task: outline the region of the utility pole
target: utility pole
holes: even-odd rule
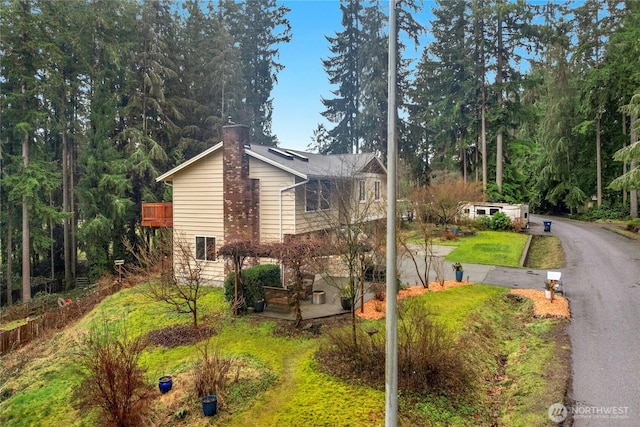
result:
[[[397,315],[396,228],[396,193],[397,183],[396,170],[397,158],[396,135],[396,63],[397,47],[396,10],[401,0],[391,0],[389,4],[389,41],[388,64],[388,108],[387,141],[387,218],[386,267],[386,335],[385,390],[385,427],[397,427],[398,397],[398,381],[397,350],[398,344],[397,321]]]

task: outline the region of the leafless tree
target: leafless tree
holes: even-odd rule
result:
[[[130,243],[125,243],[128,249],[135,257],[138,263],[135,269],[159,277],[150,281],[145,289],[145,293],[153,300],[164,303],[172,307],[177,313],[191,313],[194,328],[198,328],[198,300],[202,295],[200,291],[203,284],[203,273],[204,262],[196,257],[195,250],[183,235],[179,235],[172,238],[168,232],[163,238],[157,241],[155,246],[145,243],[133,248]]]
[[[319,264],[318,259],[322,258],[332,251],[331,248],[326,241],[317,239],[296,236],[287,238],[284,242],[278,243],[273,243],[268,246],[268,252],[270,257],[277,259],[281,262],[284,268],[291,271],[293,278],[293,299],[294,309],[296,316],[296,327],[300,325],[302,318],[299,296],[301,292],[304,273],[314,274]]]
[[[354,345],[357,346],[355,307],[364,295],[363,286],[357,286],[361,279],[361,257],[378,249],[372,242],[382,234],[376,229],[384,226],[385,212],[384,183],[379,180],[372,179],[370,174],[363,172],[364,166],[361,162],[362,157],[348,155],[344,157],[339,171],[327,171],[327,175],[332,177],[325,186],[330,187],[328,192],[322,186],[319,192],[320,200],[317,206],[315,220],[323,225],[323,232],[335,251],[336,256],[346,273],[347,283],[343,284],[343,279],[327,272],[323,276],[327,283],[342,290],[345,296],[351,299],[352,326]],[[377,258],[384,258],[383,253]]]

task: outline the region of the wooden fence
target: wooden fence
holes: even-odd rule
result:
[[[41,336],[48,331],[62,328],[74,321],[80,318],[95,307],[101,300],[121,289],[121,283],[115,283],[110,286],[97,289],[75,302],[48,310],[34,319],[30,320],[25,324],[11,330],[5,331],[0,331],[0,355],[3,355],[22,346],[31,341]]]

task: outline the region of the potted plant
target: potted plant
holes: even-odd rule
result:
[[[347,310],[351,310],[353,308],[353,304],[355,296],[355,286],[348,284],[342,287],[341,287],[339,292],[341,301],[341,305],[343,309]]]
[[[463,271],[464,271],[463,267],[460,262],[456,262],[452,264],[452,267],[455,273],[455,278],[457,282],[461,282],[463,278]]]
[[[544,281],[545,287],[545,298],[549,300],[553,301],[554,297],[554,289],[556,282],[555,280],[550,280],[548,279]]]
[[[263,298],[254,301],[254,312],[259,313],[264,311],[265,305],[265,299]]]
[[[208,395],[201,398],[203,414],[206,416],[212,416],[216,415],[217,411],[217,395]]]
[[[172,387],[172,376],[170,376],[166,375],[159,378],[159,380],[158,384],[160,392],[163,394],[167,393]]]

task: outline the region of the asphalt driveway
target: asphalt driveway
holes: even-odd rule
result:
[[[569,396],[572,402],[564,408],[573,419],[573,426],[640,426],[640,242],[628,239],[598,225],[562,219],[532,216],[532,227],[542,228],[542,219],[552,220],[551,233],[561,239],[566,258],[566,268],[560,269],[565,290],[569,299],[572,316],[569,332],[572,346],[572,365],[573,381]],[[540,285],[544,279],[543,272],[520,271],[521,282],[516,278],[517,270],[496,268],[486,275],[485,283],[508,285],[513,282],[525,283],[532,279]]]
[[[572,387],[569,394],[570,403],[552,408],[556,422],[565,419],[576,427],[595,426],[640,426],[640,242],[623,237],[596,224],[585,223],[553,217],[544,217],[532,215],[530,233],[555,235],[560,238],[566,257],[566,268],[554,270],[561,272],[565,295],[569,299],[572,316],[569,331],[572,348],[572,367],[558,366],[558,369],[572,369]],[[499,267],[465,264],[465,279],[512,288],[527,288],[542,289],[547,270]],[[401,271],[406,274],[405,281],[411,283],[411,267],[405,264]],[[543,220],[552,220],[551,231],[544,233]]]

